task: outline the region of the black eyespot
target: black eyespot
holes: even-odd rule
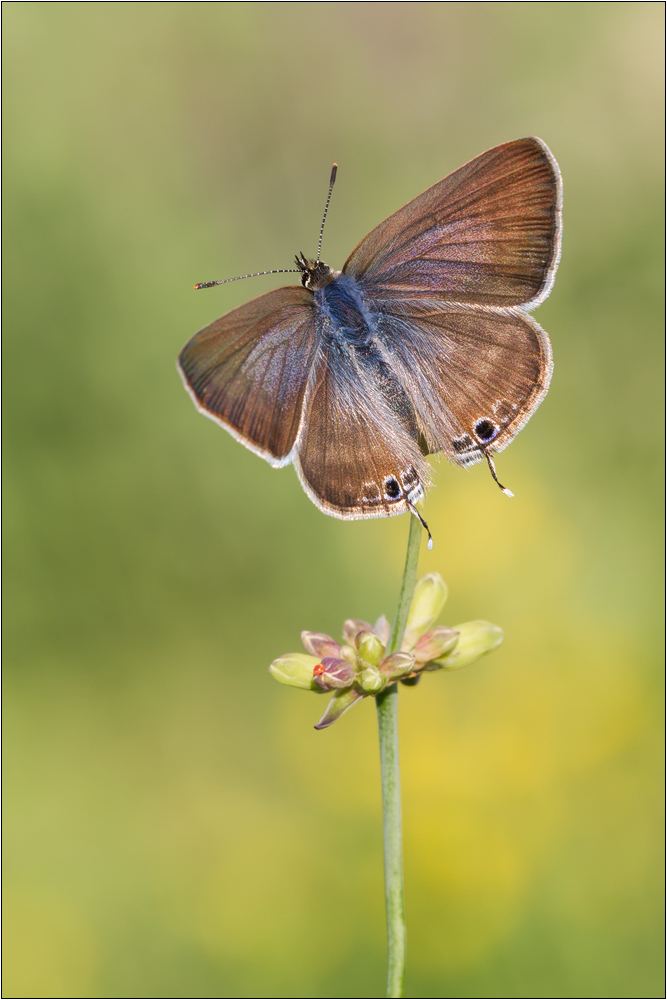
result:
[[[488,420],[484,419],[477,421],[474,427],[475,432],[478,438],[483,441],[489,441],[495,437],[497,432],[496,426]]]
[[[399,497],[401,492],[400,487],[396,479],[390,478],[385,481],[385,489],[387,494],[391,499],[395,499]]]
[[[458,453],[462,452],[469,448],[473,444],[472,439],[467,435],[465,435],[460,438],[452,440],[451,444],[453,449]]]

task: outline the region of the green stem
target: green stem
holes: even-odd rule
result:
[[[398,687],[395,682],[376,698],[378,715],[383,806],[384,860],[388,947],[387,998],[402,998],[405,971],[406,941],[403,894],[400,774],[398,736]],[[387,649],[387,654],[400,649],[414,589],[422,528],[416,517],[410,515],[410,528],[406,559],[396,616]]]

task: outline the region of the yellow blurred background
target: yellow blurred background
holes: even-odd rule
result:
[[[460,674],[435,674],[401,693],[409,997],[662,997],[660,703],[661,547],[662,3],[10,3],[4,3],[5,245],[5,551],[6,997],[377,997],[383,995],[385,958],[379,772],[375,710],[369,698],[327,732],[313,731],[324,700],[276,684],[266,671],[271,658],[299,647],[301,628],[339,634],[343,618],[393,614],[407,536],[407,518],[346,523],[321,515],[303,493],[291,468],[275,471],[195,412],[174,369],[177,351],[196,330],[234,306],[284,282],[274,275],[194,294],[193,282],[290,265],[295,251],[314,252],[331,162],[340,164],[322,254],[336,268],[366,231],[426,187],[494,144],[536,133],[548,143],[561,165],[565,189],[563,257],[554,291],[536,316],[552,338],[556,370],[549,396],[498,466],[517,498],[504,498],[480,465],[468,473],[440,462],[425,510],[436,544],[421,556],[420,572],[439,571],[451,588],[442,623],[485,617],[506,630],[502,648]]]

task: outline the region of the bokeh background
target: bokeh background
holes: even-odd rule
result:
[[[313,731],[324,700],[276,685],[266,671],[271,658],[298,648],[303,627],[338,634],[343,619],[393,613],[404,555],[407,518],[346,523],[321,515],[303,493],[291,468],[275,471],[194,411],[174,368],[177,352],[196,330],[234,306],[283,282],[277,275],[193,294],[194,281],[289,265],[296,250],[314,251],[332,161],[340,168],[325,237],[324,259],[339,267],[355,243],[381,219],[459,165],[495,144],[530,134],[542,136],[561,163],[565,188],[565,238],[556,289],[536,314],[554,342],[555,372],[549,397],[498,465],[517,497],[508,502],[480,465],[468,473],[440,463],[425,510],[436,546],[422,553],[421,572],[439,571],[451,587],[444,624],[485,617],[506,630],[502,649],[460,674],[438,674],[401,693],[409,997],[662,997],[660,703],[661,573],[662,3],[8,3],[3,4],[5,165],[5,549],[6,981],[7,997],[377,997],[383,995],[385,958],[376,713],[368,699],[327,732]]]

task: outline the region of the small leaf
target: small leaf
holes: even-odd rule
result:
[[[330,701],[324,714],[314,728],[320,730],[328,727],[339,718],[358,701],[365,697],[362,693],[353,688],[343,691],[338,691]]]

